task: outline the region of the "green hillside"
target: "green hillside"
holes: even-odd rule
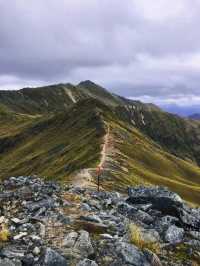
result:
[[[89,81],[85,81],[76,86],[64,84],[28,89],[23,89],[19,91],[0,91],[0,167],[1,179],[14,175],[39,175],[64,181],[71,181],[75,178],[78,171],[84,169],[92,169],[93,182],[95,182],[94,170],[102,159],[102,148],[109,128],[108,146],[105,150],[105,161],[103,165],[103,186],[110,189],[125,190],[129,185],[140,184],[155,184],[167,186],[181,195],[187,200],[200,205],[200,168],[196,165],[200,164],[200,125],[198,121],[187,120],[171,114],[164,112],[154,105],[128,100],[110,93],[103,88]]]
[[[1,177],[5,178],[11,175],[31,175],[35,174],[66,181],[80,169],[89,168],[94,168],[99,164],[101,148],[106,129],[109,124],[113,152],[109,155],[105,165],[103,173],[104,179],[103,186],[110,189],[125,190],[129,185],[133,184],[150,183],[169,186],[172,190],[177,191],[186,199],[192,202],[196,203],[200,202],[199,190],[200,188],[200,169],[194,165],[179,159],[162,150],[159,146],[132,126],[122,120],[120,120],[114,110],[96,100],[87,99],[79,102],[64,112],[49,116],[20,116],[13,124],[9,134],[1,136],[0,141],[1,152],[0,159],[0,167]]]
[[[28,118],[32,121],[27,125],[23,120],[16,123],[14,129],[9,130],[10,134],[0,137],[0,167],[1,177],[4,178],[13,175],[37,174],[48,177],[60,178],[64,179],[66,177],[72,172],[85,167],[90,167],[95,166],[99,158],[101,141],[104,134],[104,125],[102,122],[95,105],[91,108],[87,108],[88,103],[86,99],[85,104],[79,103],[67,112],[54,115],[50,117],[38,117]]]

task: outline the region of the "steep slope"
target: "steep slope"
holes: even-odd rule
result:
[[[152,184],[168,186],[174,191],[179,192],[186,200],[199,204],[200,202],[200,168],[191,163],[178,158],[163,150],[164,149],[132,126],[129,125],[122,120],[119,120],[116,114],[112,113],[105,113],[104,120],[109,127],[109,139],[107,145],[107,153],[102,175],[103,181],[102,185],[107,189],[125,190],[130,184]]]
[[[185,160],[192,161],[200,166],[200,122],[188,119],[184,119],[180,117],[163,111],[157,108],[144,104],[133,101],[131,103],[130,100],[128,105],[122,106],[117,107],[117,111],[120,118],[128,122],[136,127],[146,135],[159,144],[167,151]]]
[[[43,175],[47,177],[53,177],[58,179],[68,177],[71,173],[80,169],[92,167],[97,164],[100,157],[100,147],[105,130],[98,109],[94,103],[90,103],[86,99],[83,104],[82,101],[66,112],[54,115],[48,117],[32,118],[28,127],[26,126],[21,127],[21,130],[16,130],[16,133],[11,132],[9,135],[0,137],[0,169],[1,177],[4,178],[13,175],[34,174]]]

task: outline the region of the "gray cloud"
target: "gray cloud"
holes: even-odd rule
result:
[[[16,0],[10,1],[0,0],[0,88],[4,89],[17,88],[24,86],[33,86],[57,82],[78,82],[85,79],[91,79],[109,88],[114,92],[129,97],[136,97],[143,100],[149,100],[161,104],[178,102],[186,105],[189,98],[189,105],[200,101],[200,93],[199,89],[200,79],[200,32],[198,28],[200,21],[200,0],[178,0],[174,1],[170,0],[130,0],[126,1],[116,0],[56,0],[42,0],[38,1],[32,0]]]

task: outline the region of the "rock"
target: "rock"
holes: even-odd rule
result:
[[[3,216],[1,216],[0,219],[0,224],[5,223],[6,218]]]
[[[141,235],[142,240],[146,243],[159,243],[161,239],[160,240],[160,236],[158,232],[154,229],[141,229],[140,233]]]
[[[33,254],[37,256],[39,255],[41,251],[39,247],[35,247],[33,250]]]
[[[112,238],[114,237],[109,234],[100,234],[100,237],[103,239],[114,239]]]
[[[144,255],[145,255],[147,259],[150,263],[151,266],[162,266],[162,264],[158,256],[154,253],[148,249],[145,249],[144,251]]]
[[[199,230],[200,228],[200,209],[195,209],[187,207],[189,206],[184,205],[183,208],[179,208],[178,211],[181,222],[190,228],[192,227],[193,228]]]
[[[66,259],[59,254],[57,252],[50,248],[46,248],[45,252],[41,260],[41,265],[44,266],[66,266],[68,265]]]
[[[23,266],[33,266],[34,264],[35,259],[33,255],[34,254],[27,254],[22,258]]]
[[[47,198],[49,199],[45,199],[40,201],[36,203],[27,203],[26,206],[27,209],[32,212],[32,211],[36,211],[41,208],[45,207],[46,209],[55,207],[55,200],[51,198]]]
[[[21,225],[28,222],[29,220],[30,219],[25,219],[21,220],[17,218],[12,218],[11,220],[14,224],[19,225]]]
[[[129,188],[128,191],[129,199],[128,197],[127,202],[134,204],[147,204],[151,203],[152,204],[154,208],[158,209],[167,214],[175,213],[174,212],[174,206],[178,207],[183,206],[183,202],[179,195],[175,193],[170,191],[166,188],[162,187],[146,187],[138,186],[140,187],[133,188]]]
[[[104,233],[108,232],[108,225],[103,224],[99,223],[87,222],[89,221],[79,220],[81,221],[77,221],[77,225],[79,225],[79,229],[80,228],[87,231],[91,233],[100,234],[100,233]],[[115,222],[114,225],[115,227]]]
[[[0,259],[0,266],[22,266],[21,261],[19,260],[10,260],[6,258],[4,259]]]
[[[12,238],[15,240],[18,240],[28,235],[28,233],[26,232],[22,232]]]
[[[76,232],[72,232],[70,233],[64,238],[63,242],[63,246],[68,248],[72,248],[75,244],[76,241],[78,237],[78,233]]]
[[[200,240],[200,232],[196,231],[189,231],[188,234],[189,236],[195,239]]]
[[[184,233],[184,229],[182,228],[180,228],[174,225],[173,225],[169,227],[165,233],[165,241],[169,242],[171,244],[179,243],[183,241]]]
[[[88,205],[90,204],[84,203],[83,202],[81,208],[82,210],[91,211],[91,207]]]
[[[132,206],[129,204],[124,202],[120,202],[117,206],[118,210],[120,213],[125,215],[130,219],[136,221],[140,221],[147,224],[151,224],[153,221],[153,217],[152,217],[147,213],[141,210],[139,210],[133,206]]]
[[[96,215],[91,215],[87,216],[80,216],[80,220],[81,220],[97,223],[102,223],[102,220]]]
[[[89,235],[90,234],[86,231],[82,230],[79,232],[80,234],[74,246],[74,250],[76,250],[80,253],[82,257],[86,257],[87,258],[88,256],[93,254],[94,252],[94,251]]]
[[[133,245],[123,242],[119,242],[116,249],[119,255],[123,258],[124,264],[126,263],[129,264],[136,266],[150,266],[150,264],[147,260],[145,256],[138,248]]]
[[[0,250],[0,255],[4,257],[11,258],[9,259],[16,258],[20,259],[24,257],[27,247],[25,246],[19,245],[21,246],[13,245],[8,245],[10,246],[3,247],[1,251]]]
[[[94,261],[87,259],[85,259],[81,261],[76,265],[79,266],[98,266],[98,264]]]

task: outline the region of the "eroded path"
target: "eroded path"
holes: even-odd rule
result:
[[[73,186],[82,187],[96,187],[96,181],[94,180],[94,176],[96,172],[96,168],[88,168],[80,170],[73,178],[73,180],[72,182]],[[99,167],[104,168],[107,160],[107,157],[110,152],[109,153],[110,147],[110,127],[108,124],[107,129],[107,131],[103,138],[103,143],[101,153],[101,157],[99,165],[96,166]]]

